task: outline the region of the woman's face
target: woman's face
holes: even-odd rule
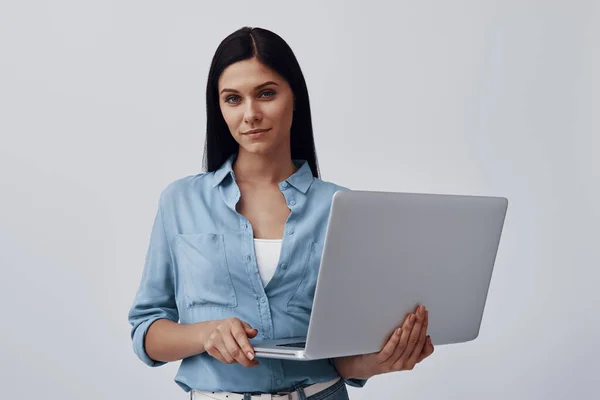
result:
[[[290,135],[294,106],[294,97],[290,87],[286,80],[273,70],[259,63],[257,59],[253,58],[232,64],[225,69],[221,75],[218,82],[219,100],[220,108],[225,121],[233,137],[240,146],[240,151],[245,151],[257,154],[268,154],[277,151],[289,151],[290,145]],[[260,129],[258,133],[252,132]]]

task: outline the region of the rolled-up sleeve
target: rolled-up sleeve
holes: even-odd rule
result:
[[[348,385],[354,387],[361,388],[365,386],[368,380],[364,379],[358,379],[353,378],[349,379],[344,379],[344,382]]]
[[[353,387],[361,388],[365,386],[368,381],[367,379],[347,378],[342,378],[341,375],[340,376],[344,382],[346,384]],[[327,360],[336,368],[334,359],[330,358]]]
[[[161,206],[163,194],[161,193],[156,214],[153,225],[140,284],[128,314],[128,319],[131,326],[131,336],[134,352],[147,366],[156,367],[166,364],[166,362],[153,360],[148,355],[145,349],[145,338],[150,325],[158,319],[168,319],[178,323],[179,317],[175,296],[173,266],[169,244],[165,230]]]

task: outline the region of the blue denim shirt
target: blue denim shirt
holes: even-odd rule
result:
[[[186,324],[237,317],[258,330],[257,339],[274,339],[307,335],[308,326],[332,197],[336,191],[348,189],[313,177],[308,162],[294,159],[297,171],[278,185],[291,211],[286,222],[279,262],[272,280],[263,288],[255,257],[252,226],[247,219],[235,210],[241,194],[232,168],[235,158],[233,154],[217,171],[184,177],[169,184],[161,193],[140,284],[128,315],[134,351],[145,364],[154,367],[166,364],[149,358],[144,347],[144,339],[150,325],[158,319],[164,318]],[[331,360],[320,360],[305,362],[271,359],[259,359],[260,367],[247,368],[238,364],[224,364],[205,353],[183,359],[174,381],[186,391],[193,389],[212,391],[261,392],[274,392],[298,385],[328,381],[339,376]],[[345,380],[348,385],[362,387],[365,380]]]

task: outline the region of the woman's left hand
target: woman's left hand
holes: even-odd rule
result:
[[[373,376],[386,373],[405,370],[412,370],[415,365],[434,353],[434,348],[430,338],[427,334],[428,322],[428,312],[424,306],[420,306],[412,313],[406,317],[401,327],[394,332],[380,352],[375,353],[337,358],[335,364],[338,371],[345,378],[367,379]]]

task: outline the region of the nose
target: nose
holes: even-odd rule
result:
[[[261,119],[262,117],[261,110],[260,112],[260,107],[253,101],[248,101],[247,104],[244,114],[244,122],[248,124],[251,124]]]

